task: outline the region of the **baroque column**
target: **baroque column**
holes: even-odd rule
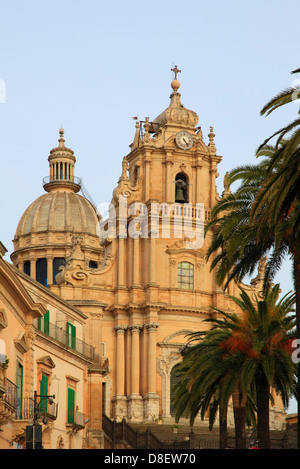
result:
[[[122,325],[118,325],[114,327],[116,334],[116,370],[115,381],[116,385],[115,396],[113,399],[113,415],[116,420],[122,420],[122,418],[126,417],[127,412],[125,392],[125,359],[124,361],[125,353],[125,345],[124,336],[128,326]]]
[[[53,256],[51,255],[47,255],[47,283],[49,284],[53,284]]]
[[[165,185],[165,201],[168,203],[172,203],[174,199],[174,195],[173,195],[172,191],[174,191],[174,186],[172,183],[172,166],[174,163],[172,157],[172,153],[168,152],[165,159],[166,176]]]
[[[35,256],[30,256],[30,273],[31,279],[32,277],[35,281],[36,279],[36,260]]]
[[[144,198],[146,202],[149,198],[150,179],[150,165],[151,161],[150,152],[148,151],[147,150],[144,159],[144,166],[145,184],[145,194]]]
[[[146,328],[148,332],[148,354],[147,359],[148,369],[147,382],[148,386],[147,391],[148,391],[144,399],[144,419],[151,421],[159,416],[159,397],[156,393],[156,331],[160,324],[152,322],[146,325]]]
[[[143,326],[139,324],[134,324],[128,327],[131,333],[131,350],[130,355],[131,375],[131,380],[130,384],[131,386],[130,395],[128,398],[128,417],[130,421],[141,421],[143,415],[142,402],[142,398],[140,394],[140,332]]]

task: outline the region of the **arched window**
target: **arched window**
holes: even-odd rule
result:
[[[194,286],[194,265],[188,262],[180,262],[178,263],[177,274],[177,282],[178,288],[186,290],[193,290]]]
[[[183,173],[178,173],[175,178],[175,202],[178,203],[188,203],[188,183],[187,176]]]
[[[176,372],[179,366],[179,363],[172,368],[170,376],[170,414],[171,416],[175,416],[175,405],[173,400],[174,392],[173,387],[174,389],[175,383],[176,385],[179,380],[179,378],[176,374]]]

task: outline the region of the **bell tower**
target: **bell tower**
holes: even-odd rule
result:
[[[140,183],[141,187],[138,193],[139,199],[145,201],[156,200],[160,203],[165,202],[171,204],[175,202],[192,204],[203,203],[205,208],[205,218],[209,217],[209,213],[217,198],[216,188],[217,166],[222,158],[218,156],[214,141],[215,136],[212,126],[208,135],[209,141],[205,144],[201,127],[197,126],[199,116],[193,111],[188,109],[181,104],[180,83],[176,75],[181,72],[176,65],[172,70],[175,76],[171,84],[172,92],[170,96],[170,106],[151,122],[147,116],[144,121],[136,122],[136,132],[134,140],[131,146],[131,152],[127,155],[129,178],[133,185]]]
[[[219,293],[216,288],[214,277],[205,261],[205,249],[207,241],[196,245],[188,241],[184,228],[187,220],[194,231],[198,221],[205,223],[210,217],[211,209],[218,198],[216,188],[217,166],[221,160],[216,151],[213,128],[210,128],[208,144],[204,142],[202,130],[198,125],[198,115],[181,103],[180,84],[177,76],[180,71],[177,66],[172,69],[174,76],[171,86],[170,105],[152,121],[148,116],[142,121],[137,118],[134,138],[128,155],[123,158],[121,175],[113,194],[112,203],[115,212],[116,230],[113,239],[108,236],[100,242],[115,255],[115,296],[110,311],[114,320],[116,354],[115,371],[116,381],[113,385],[113,417],[119,419],[125,415],[131,421],[148,420],[162,413],[165,418],[170,416],[170,368],[165,375],[164,368],[175,360],[180,361],[179,345],[173,345],[168,350],[164,344],[167,336],[180,336],[180,331],[199,329],[199,318],[205,317],[210,307],[218,304]],[[127,212],[122,211],[122,203],[125,199]]]

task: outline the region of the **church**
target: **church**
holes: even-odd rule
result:
[[[182,105],[178,75],[180,71],[175,65],[169,106],[153,119],[136,120],[130,151],[120,162],[120,177],[112,194],[108,217],[104,219],[90,200],[80,193],[82,188],[81,181],[75,174],[76,157],[73,150],[67,147],[63,128],[59,130],[58,146],[51,150],[48,158],[50,175],[43,180],[44,193],[30,205],[21,217],[14,236],[14,248],[11,258],[14,267],[45,287],[54,295],[83,314],[86,319],[79,338],[94,348],[93,361],[88,365],[89,385],[85,397],[89,422],[86,427],[91,447],[103,447],[102,413],[117,421],[124,419],[131,424],[159,422],[174,423],[174,409],[172,403],[172,387],[175,371],[182,358],[181,351],[187,342],[189,333],[209,327],[202,321],[210,316],[214,307],[233,313],[236,307],[229,295],[238,295],[238,287],[232,282],[225,292],[216,282],[215,276],[205,258],[210,236],[203,237],[203,229],[216,202],[231,191],[224,179],[224,192],[219,196],[217,189],[218,165],[222,159],[217,153],[212,126],[206,140],[198,123],[198,114]],[[281,429],[286,415],[280,401],[275,397],[271,426]],[[249,285],[243,285],[249,294],[260,293],[262,285],[261,272]],[[47,321],[54,324],[64,324],[62,316],[54,310],[48,313]],[[64,326],[72,337],[76,338],[76,329],[70,320]],[[196,424],[204,425],[200,418]]]

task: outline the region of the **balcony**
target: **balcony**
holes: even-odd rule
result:
[[[15,417],[17,409],[17,386],[8,379],[2,376],[1,382],[0,399],[0,426],[5,424],[12,420]],[[4,370],[0,370],[0,373]]]
[[[43,178],[43,187],[48,193],[53,187],[54,186],[67,187],[72,189],[76,192],[80,191],[82,183],[81,179],[77,177],[67,178],[62,177],[52,178],[50,176],[46,176],[48,177]]]
[[[76,432],[80,430],[85,428],[86,417],[85,414],[82,413],[76,410],[74,413],[74,415],[68,417],[68,420],[67,427],[71,427],[73,432]]]
[[[23,398],[18,400],[17,410],[15,419],[20,420],[25,420],[29,421],[34,419],[34,398]],[[58,413],[58,404],[54,402],[51,404],[47,401],[45,401],[45,404],[41,406],[41,410],[38,410],[37,419],[41,419],[45,417],[52,420],[56,420]]]
[[[47,321],[41,321],[38,328],[39,332],[43,335],[55,340],[57,342],[62,346],[68,349],[78,353],[86,358],[90,360],[94,360],[94,348],[88,344],[81,340],[76,337],[71,336],[66,330],[51,323]]]

